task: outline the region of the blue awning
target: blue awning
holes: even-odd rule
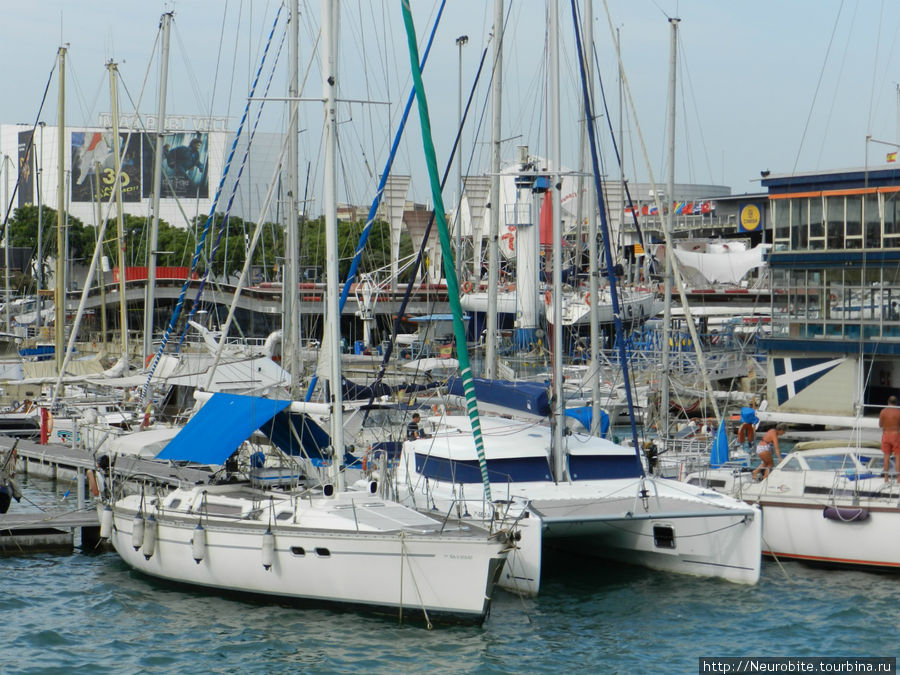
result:
[[[156,458],[161,459],[181,460],[207,464],[222,464],[255,431],[272,419],[277,414],[290,406],[290,401],[261,398],[222,393],[215,393],[206,403],[188,422]]]

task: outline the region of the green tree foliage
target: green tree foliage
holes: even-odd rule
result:
[[[203,275],[214,247],[216,254],[211,268],[215,274],[232,276],[240,273],[256,225],[232,215],[226,225],[223,214],[216,214],[205,243],[198,272]],[[157,258],[159,266],[189,266],[206,217],[195,220],[191,228],[174,227],[161,220],[158,235]],[[324,218],[298,223],[301,255],[300,266],[317,268],[322,281],[326,263]],[[284,262],[284,227],[266,222],[251,263],[266,270],[266,278],[273,278]],[[126,266],[145,266],[148,260],[149,218],[124,214],[123,219]],[[390,265],[390,229],[387,222],[375,221],[359,266],[361,272],[383,270]],[[30,205],[16,209],[9,222],[11,246],[31,248],[37,256],[38,238],[38,207]],[[86,226],[77,218],[69,215],[67,229],[69,258],[86,265],[93,255],[97,239],[97,228]],[[361,221],[339,223],[340,277],[345,279],[365,223]],[[56,258],[56,210],[44,206],[41,212],[41,248],[45,266],[48,259]],[[119,265],[117,224],[113,218],[107,223],[102,250],[112,268]],[[413,243],[405,232],[400,244],[400,258],[411,255]]]

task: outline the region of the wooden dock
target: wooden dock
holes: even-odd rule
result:
[[[97,471],[96,458],[86,450],[59,444],[42,445],[34,441],[0,436],[0,448],[10,449],[17,440],[17,470],[20,474],[75,483],[77,499],[75,509],[40,512],[17,512],[14,503],[9,513],[0,515],[0,555],[74,548],[75,532],[80,530],[82,550],[90,550],[99,543],[99,521],[94,502],[88,492],[89,472]],[[218,467],[191,466],[119,455],[109,468],[114,481],[175,486],[208,482]]]
[[[0,554],[14,554],[28,552],[71,550],[74,546],[74,537],[76,528],[81,531],[82,548],[94,547],[99,540],[99,522],[96,509],[92,507],[87,509],[62,511],[18,512],[14,510],[6,514],[0,515]]]

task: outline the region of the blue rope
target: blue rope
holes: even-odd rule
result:
[[[226,208],[221,226],[209,255],[209,265],[201,281],[190,312],[182,330],[176,353],[179,352],[188,332],[189,322],[195,315],[199,307],[202,295],[209,278],[212,265],[224,234],[228,229],[228,223],[236,194],[255,136],[261,115],[283,47],[287,33],[285,30],[282,36],[265,89],[249,138]]]
[[[611,294],[616,340],[620,358],[634,447],[638,466],[643,476],[643,466],[639,457],[640,447],[638,441],[627,356],[625,349],[624,332],[621,319],[617,285],[610,245],[611,240],[604,197],[600,181],[600,171],[597,148],[596,133],[584,59],[584,54],[575,0],[571,0],[572,11],[585,112],[588,129],[594,180],[603,235],[602,240]]]
[[[349,295],[350,289],[359,267],[363,251],[374,223],[375,217],[383,196],[384,189],[390,173],[415,96],[414,86],[410,92],[399,126],[394,138],[379,184],[377,191],[370,208],[365,226],[361,233],[357,247],[349,269],[347,279],[343,287],[339,301],[339,317],[345,305]],[[436,17],[435,22],[420,64],[420,72],[424,69],[446,2],[443,0]],[[318,382],[318,376],[314,374],[304,400],[310,401]]]
[[[197,244],[191,263],[190,273],[184,283],[171,319],[163,336],[161,344],[154,356],[148,370],[147,378],[141,392],[140,404],[143,404],[150,387],[152,376],[167,345],[169,338],[177,323],[184,301],[187,290],[191,282],[190,276],[197,268],[199,260],[205,241],[214,219],[216,207],[224,186],[243,128],[248,116],[249,110],[274,34],[282,9],[281,5],[278,10],[270,32],[266,44],[240,123],[233,142],[208,216],[201,236]],[[146,327],[148,331],[153,327]]]

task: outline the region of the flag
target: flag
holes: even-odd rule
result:
[[[674,212],[676,215],[681,214],[684,212],[686,204],[683,200],[674,204]]]
[[[641,215],[645,216],[650,214],[649,206],[645,204],[645,205],[642,206],[641,211]]]
[[[702,203],[701,208],[701,214],[707,214],[711,212],[712,210],[712,203],[708,201]]]
[[[625,207],[625,214],[628,215],[638,215],[639,210],[637,206],[631,205]]]
[[[649,207],[649,215],[658,215],[658,207],[654,205],[654,206]]]
[[[696,202],[693,206],[692,213],[695,215],[700,215],[702,212],[702,202]]]
[[[684,213],[689,215],[693,214],[694,204],[693,202],[690,202],[685,205],[684,209]]]
[[[894,152],[887,153],[887,162],[896,162],[897,160],[897,155],[898,153],[896,151]]]

